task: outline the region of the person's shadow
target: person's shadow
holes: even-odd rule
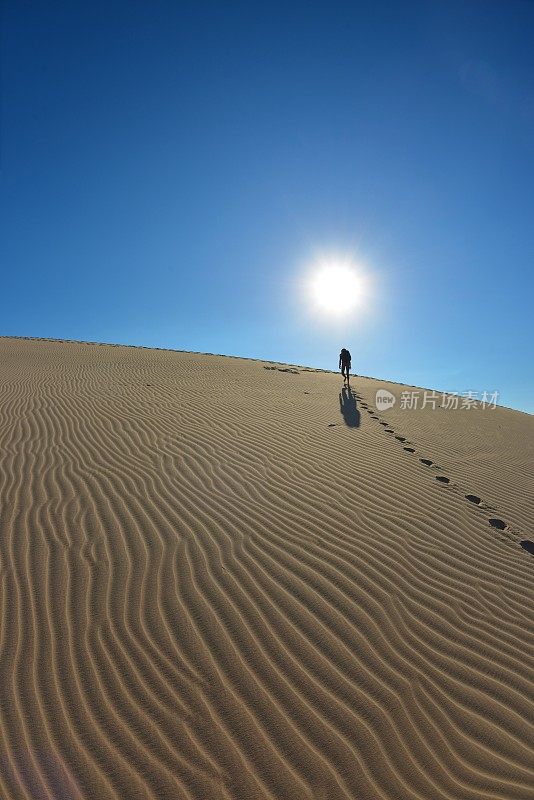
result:
[[[340,404],[340,410],[343,416],[345,424],[350,427],[359,427],[360,423],[360,413],[357,408],[356,399],[352,393],[350,387],[344,387],[339,396]]]

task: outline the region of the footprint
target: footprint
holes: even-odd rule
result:
[[[308,395],[311,393],[306,391],[303,393]]]
[[[450,480],[448,477],[442,476],[436,476],[436,480],[442,483],[448,484],[449,482],[450,484]]]
[[[373,414],[371,418],[377,420],[379,419],[378,416],[377,416]]]
[[[428,466],[430,466],[434,463],[431,460],[422,458],[420,459],[421,463],[422,463]]]
[[[403,447],[404,451],[411,453],[414,453],[415,451],[415,449],[410,447]]]
[[[366,409],[367,411],[367,413],[372,414],[373,414],[373,411],[370,409]],[[375,416],[374,418],[376,418]]]
[[[405,437],[399,436],[394,437],[401,442],[402,442],[406,441]]]
[[[534,542],[533,542],[529,540],[524,540],[520,542],[520,546],[528,552],[534,555]]]
[[[394,430],[392,429],[387,428],[386,427],[385,432],[390,433],[394,433]]]
[[[329,427],[333,427],[336,426],[336,423],[331,423],[327,426]]]
[[[387,427],[388,423],[384,422],[380,422],[381,425]]]
[[[469,494],[464,496],[469,500],[469,501],[478,505],[481,503],[481,498],[478,498],[480,497],[473,495]]]
[[[488,521],[490,525],[491,526],[497,529],[501,530],[505,530],[507,526],[505,522],[502,520],[498,518],[490,518]]]

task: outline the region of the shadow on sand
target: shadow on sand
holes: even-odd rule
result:
[[[350,427],[359,427],[360,423],[360,413],[357,408],[356,398],[349,387],[344,387],[339,396],[340,406],[340,411],[343,416],[345,424]]]

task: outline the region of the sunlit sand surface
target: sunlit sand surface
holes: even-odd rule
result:
[[[0,340],[0,625],[0,797],[10,800],[233,798],[440,800],[532,799],[534,783],[534,556],[527,549],[534,536],[534,418],[514,411],[374,410],[375,390],[382,386],[398,394],[405,387],[354,377],[353,394],[343,393],[340,375],[260,361],[140,348],[4,338]]]

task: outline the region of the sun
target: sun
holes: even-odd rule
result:
[[[362,276],[352,264],[333,261],[320,264],[311,275],[309,282],[309,289],[313,305],[321,312],[330,316],[342,316],[356,308],[362,301],[364,297],[364,281]]]

